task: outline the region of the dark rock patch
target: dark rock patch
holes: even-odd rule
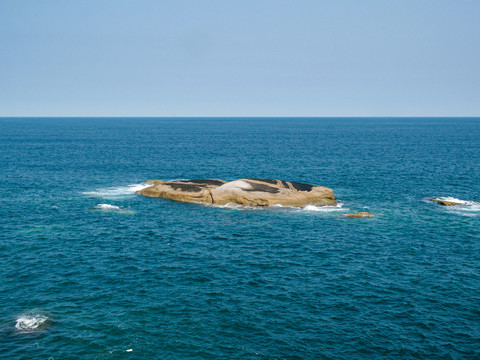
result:
[[[169,186],[175,190],[177,191],[192,192],[200,192],[203,188],[202,186],[190,184],[175,183],[171,182],[173,183],[166,183],[163,185],[168,186]]]
[[[313,189],[314,185],[307,184],[295,182],[290,182],[291,185],[298,191],[305,191],[309,192]]]
[[[247,178],[247,180],[252,180],[259,181],[267,183],[274,185],[277,185],[277,180],[269,179],[253,178]]]
[[[177,182],[182,182],[189,183],[210,185],[219,186],[223,185],[225,182],[225,181],[213,179],[196,179],[194,180],[180,180]]]
[[[279,189],[275,187],[272,187],[268,185],[256,183],[248,181],[246,181],[248,184],[252,186],[252,188],[250,189],[244,189],[242,190],[250,192],[255,191],[257,191],[270,193],[275,194],[279,192]]]

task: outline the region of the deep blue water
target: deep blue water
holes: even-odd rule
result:
[[[5,359],[474,359],[480,358],[480,118],[237,119],[4,119],[0,120],[0,356]],[[219,208],[142,197],[133,193],[146,179],[213,178],[228,180],[246,177],[282,179],[331,186],[343,207],[326,209],[269,209],[263,210]],[[467,205],[448,209],[426,199],[443,196],[468,201]],[[341,215],[353,211],[370,211],[376,216],[371,219],[350,219]]]

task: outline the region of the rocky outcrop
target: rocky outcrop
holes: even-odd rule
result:
[[[307,205],[324,206],[337,204],[332,190],[326,187],[301,183],[269,179],[255,179],[247,178],[228,182],[216,179],[190,180],[180,180],[165,182],[158,180],[149,182],[153,185],[137,192],[144,196],[165,198],[177,201],[202,203],[208,205],[216,205],[235,204],[249,206],[266,206],[277,205],[297,207],[303,207]]]
[[[359,218],[370,217],[374,217],[374,215],[372,213],[368,212],[355,212],[357,213],[353,213],[345,214],[345,216],[353,218]]]

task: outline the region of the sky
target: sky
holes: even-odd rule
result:
[[[0,116],[157,116],[161,117],[180,116],[206,117],[213,116],[312,116],[325,117],[350,116],[480,116],[480,0],[371,0],[299,1],[266,0],[218,1],[76,0],[1,0],[0,5]]]

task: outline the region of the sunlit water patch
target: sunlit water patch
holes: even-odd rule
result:
[[[27,235],[37,235],[45,233],[59,228],[59,226],[55,225],[41,225],[35,224],[37,225],[25,225],[24,228],[18,231],[19,233]]]

